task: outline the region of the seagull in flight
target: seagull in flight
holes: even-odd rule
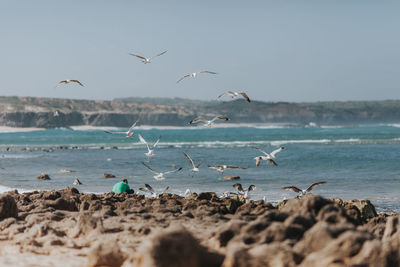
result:
[[[72,80],[66,79],[68,80],[63,80],[58,82],[55,87],[56,87],[61,84],[68,84],[72,82],[72,83],[76,83],[81,86],[83,87],[84,86],[79,80],[73,79]]]
[[[218,100],[219,99],[223,96],[227,94],[232,98],[232,99],[237,97],[241,95],[247,102],[251,102],[250,98],[248,96],[245,92],[240,92],[228,91],[226,92],[225,92],[218,96]]]
[[[247,168],[245,168],[236,166],[228,165],[216,165],[214,166],[209,166],[207,167],[211,169],[215,169],[221,174],[223,174],[224,171],[228,169],[243,169],[243,170]]]
[[[112,132],[104,130],[105,133],[112,134],[125,134],[126,139],[127,138],[130,138],[134,136],[134,134],[133,130],[136,125],[139,121],[141,119],[137,119],[135,123],[127,130],[129,131],[123,132]]]
[[[220,120],[228,121],[229,119],[228,117],[222,116],[217,116],[210,120],[200,117],[198,117],[190,121],[189,124],[197,123],[199,122],[203,122],[205,127],[211,127],[217,119]]]
[[[145,64],[151,63],[151,60],[166,53],[168,51],[165,51],[161,53],[154,56],[148,58],[138,55],[130,53],[129,54],[138,58]]]
[[[193,172],[199,172],[199,167],[202,163],[204,161],[200,161],[197,165],[195,165],[193,160],[192,160],[190,156],[189,156],[185,153],[183,151],[184,156],[188,159],[191,164],[193,168],[190,170]]]
[[[151,195],[151,197],[157,198],[158,196],[163,194],[167,192],[169,188],[169,186],[166,187],[161,193],[157,195],[155,191],[149,184],[145,184],[145,188],[139,188],[139,190],[144,192],[152,194]]]
[[[268,153],[258,148],[255,148],[264,154],[266,155],[264,156],[259,156],[254,158],[256,161],[256,166],[258,167],[260,164],[262,160],[264,160],[268,163],[269,162],[276,166],[278,166],[278,165],[275,161],[276,158],[275,157],[276,154],[284,149],[284,147],[282,146],[277,149],[273,151],[270,153]]]
[[[208,70],[204,70],[202,71],[196,72],[185,75],[178,80],[177,83],[178,83],[184,79],[189,77],[196,78],[197,75],[202,73],[213,74],[217,74],[216,72],[206,71]]]
[[[250,185],[247,190],[244,190],[241,184],[239,183],[237,183],[232,186],[237,190],[238,194],[244,197],[244,199],[248,199],[249,197],[249,192],[256,189],[256,186],[254,185]]]
[[[315,187],[319,185],[324,184],[327,182],[325,181],[320,181],[322,182],[318,182],[314,183],[307,188],[308,189],[303,190],[298,188],[299,187],[292,186],[282,187],[283,190],[291,190],[297,193],[299,193],[298,197],[300,197],[308,193]]]
[[[163,180],[165,179],[164,175],[171,173],[172,173],[182,170],[182,167],[181,167],[178,169],[173,170],[164,172],[159,172],[153,169],[147,165],[143,162],[141,163],[146,167],[152,172],[156,175],[152,177],[154,177],[157,180]]]
[[[156,142],[152,145],[152,149],[151,150],[148,144],[144,138],[139,134],[138,135],[139,139],[141,143],[145,144],[147,147],[148,151],[145,155],[150,158],[154,156],[155,155],[154,152],[155,147],[156,147],[159,142],[161,138],[161,137],[160,135]]]

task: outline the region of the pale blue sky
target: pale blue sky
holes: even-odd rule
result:
[[[182,97],[197,99],[214,99],[220,92],[230,89],[236,90],[245,89],[252,98],[264,101],[303,101],[400,99],[400,1],[341,0],[329,1],[158,1],[35,1],[0,0],[0,70],[1,76],[0,95],[59,97],[86,99],[111,99],[117,97],[142,96]],[[176,84],[176,80],[182,75],[204,69],[219,72],[217,76],[205,75]],[[145,65],[127,53],[131,52],[150,56],[168,50],[166,54]],[[53,88],[56,82],[63,79],[78,79],[85,84],[84,88],[72,85]]]

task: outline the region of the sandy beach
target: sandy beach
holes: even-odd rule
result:
[[[247,203],[237,198],[219,198],[213,193],[190,194],[187,198],[171,194],[164,194],[156,198],[146,198],[142,195],[132,194],[83,194],[73,187],[57,191],[40,191],[26,193],[8,192],[0,195],[0,266],[9,266],[400,266],[400,215],[377,214],[370,201],[354,201],[344,202],[339,199],[328,200],[316,195],[306,195],[300,199],[289,199],[276,206],[262,201],[251,201]]]

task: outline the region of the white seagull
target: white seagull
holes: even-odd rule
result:
[[[292,186],[282,187],[283,190],[291,190],[297,193],[299,193],[298,197],[300,197],[308,193],[315,187],[319,185],[324,184],[327,182],[325,181],[320,181],[322,182],[318,182],[314,183],[307,188],[308,189],[303,190],[298,188],[299,187]]]
[[[210,120],[200,117],[198,117],[190,121],[189,124],[197,123],[199,122],[203,122],[205,127],[211,127],[217,119],[227,121],[229,120],[229,118],[224,116],[217,116]]]
[[[146,192],[151,194],[152,195],[150,196],[155,198],[167,192],[169,188],[169,186],[166,187],[161,193],[157,195],[155,191],[149,184],[145,184],[145,188],[139,188],[140,191]]]
[[[199,167],[202,163],[204,161],[199,161],[201,162],[196,165],[194,163],[190,156],[189,156],[185,153],[183,151],[184,156],[188,159],[191,164],[193,168],[190,170],[193,172],[199,172]]]
[[[201,71],[188,74],[180,78],[177,82],[178,83],[184,79],[189,77],[196,78],[197,75],[202,73],[213,74],[217,74],[216,72],[206,71],[208,70],[205,70]]]
[[[139,121],[141,119],[137,119],[135,123],[127,130],[129,131],[123,132],[114,132],[106,131],[104,130],[105,133],[112,134],[125,134],[126,136],[124,137],[129,138],[130,138],[134,136],[134,134],[133,130],[136,125]]]
[[[228,169],[243,169],[243,170],[247,168],[245,168],[236,166],[228,165],[216,165],[214,166],[209,166],[207,167],[211,169],[215,169],[221,174],[223,174],[224,171]]]
[[[276,154],[284,149],[284,147],[282,146],[275,150],[270,153],[268,153],[258,148],[255,148],[266,155],[264,156],[259,156],[254,158],[256,161],[256,166],[258,167],[263,159],[264,160],[267,162],[269,162],[276,166],[278,166],[278,165],[275,161],[276,158],[275,157]]]
[[[61,84],[68,84],[72,82],[72,83],[76,83],[81,86],[84,86],[80,81],[75,79],[70,79],[72,80],[66,79],[68,80],[63,80],[58,82],[55,87],[56,87]]]
[[[129,54],[138,58],[145,64],[151,63],[151,60],[166,53],[168,51],[165,51],[161,53],[154,56],[148,58],[138,55],[130,53]]]
[[[154,155],[154,150],[157,145],[159,142],[161,138],[161,137],[160,135],[156,142],[152,145],[152,149],[151,150],[148,144],[144,138],[139,134],[138,135],[139,139],[141,143],[145,144],[147,146],[148,152],[143,154],[147,155],[146,156],[150,158],[154,156],[155,154]]]
[[[247,190],[244,190],[241,184],[239,183],[237,183],[232,186],[237,190],[238,194],[242,196],[246,199],[250,198],[249,197],[249,192],[256,189],[256,186],[254,185],[250,185]]]
[[[240,92],[229,91],[225,92],[218,96],[218,99],[225,95],[226,94],[228,94],[232,99],[237,97],[241,95],[247,102],[251,102],[250,98],[248,96],[245,92]]]
[[[147,165],[143,162],[141,163],[146,167],[152,172],[157,175],[153,176],[156,180],[161,180],[165,179],[164,175],[171,173],[173,173],[181,170],[183,168],[181,167],[178,169],[173,170],[164,172],[159,172],[153,169]]]

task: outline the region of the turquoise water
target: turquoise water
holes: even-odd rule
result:
[[[318,128],[279,128],[267,127],[162,129],[138,129],[134,138],[128,139],[118,135],[109,135],[100,130],[79,131],[60,129],[26,132],[0,133],[0,192],[15,188],[20,190],[55,189],[71,186],[76,177],[84,184],[76,187],[82,192],[108,192],[121,177],[127,177],[134,190],[148,183],[160,191],[168,185],[173,193],[182,194],[188,187],[192,192],[215,191],[220,194],[226,191],[234,191],[232,186],[236,181],[220,181],[221,175],[206,166],[218,164],[235,165],[248,168],[244,170],[227,170],[223,175],[239,175],[244,186],[255,184],[258,189],[251,194],[253,199],[261,199],[265,196],[266,200],[276,203],[285,198],[295,197],[295,193],[281,190],[282,186],[293,185],[303,188],[314,182],[324,180],[328,183],[315,188],[313,192],[328,197],[340,197],[344,199],[370,199],[380,211],[400,211],[400,128],[395,125],[376,125],[370,126]],[[253,147],[259,147],[267,151],[272,151],[282,144],[286,149],[277,154],[277,166],[268,165],[264,162],[256,168],[254,157],[261,154]],[[144,145],[138,143],[137,132],[152,143],[162,134],[162,138],[154,156],[149,162],[144,154],[147,150]],[[182,172],[171,174],[161,181],[156,181],[150,171],[140,163],[144,162],[159,171],[170,170],[172,165],[183,168]],[[199,173],[194,175],[189,171],[190,165],[181,152],[189,154],[196,162],[204,160]],[[34,178],[38,173],[47,173],[52,178],[48,181],[39,181]],[[104,172],[115,174],[117,179],[103,179]],[[59,170],[68,168],[75,171],[70,173],[63,173]]]

